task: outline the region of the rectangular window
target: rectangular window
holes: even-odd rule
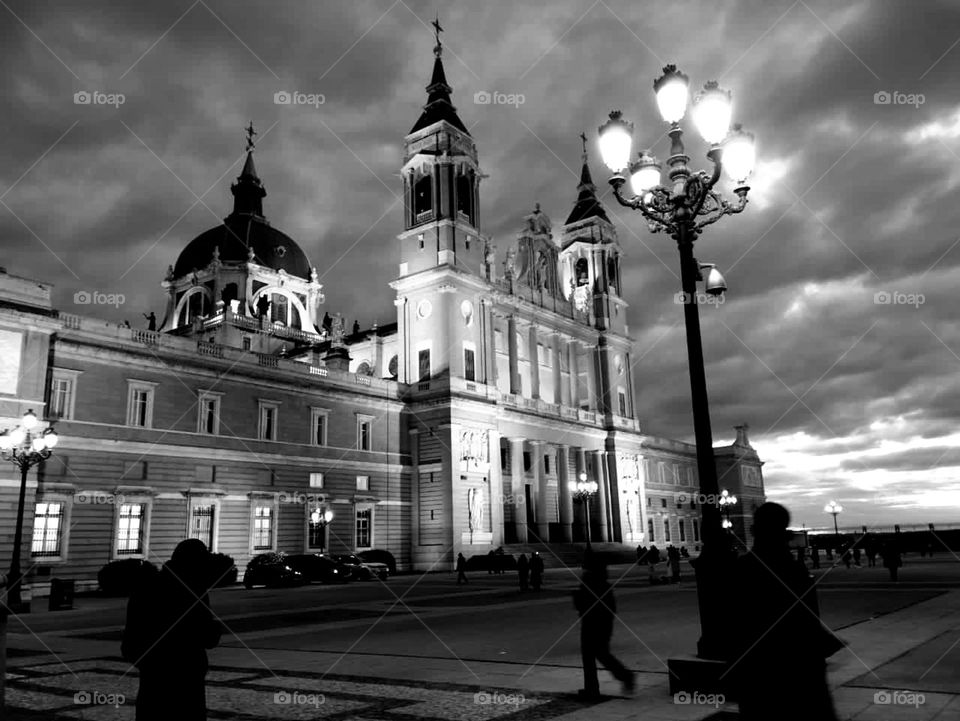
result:
[[[692,521],[694,541],[698,542],[700,541],[699,524],[698,519],[693,519]]]
[[[372,418],[367,416],[359,416],[357,422],[357,450],[368,451],[372,449]]]
[[[145,503],[126,503],[119,506],[117,521],[117,549],[115,553],[119,556],[143,553],[143,526],[145,514]]]
[[[369,491],[369,476],[357,476],[356,481],[356,491]]]
[[[468,381],[475,381],[475,351],[471,348],[464,348],[464,378]]]
[[[198,432],[202,434],[213,435],[219,435],[220,407],[220,394],[214,394],[207,392],[201,392],[199,396]]]
[[[550,455],[545,453],[544,458],[544,470],[545,474],[550,474]]]
[[[652,507],[652,497],[648,497],[647,500],[647,505],[648,507]]]
[[[508,449],[504,447],[501,447],[500,452],[500,456],[501,470],[504,471],[507,469],[508,461]]]
[[[272,506],[255,506],[254,513],[253,536],[253,546],[254,550],[267,550],[273,547],[272,539],[273,521]]]
[[[431,375],[431,366],[430,349],[426,348],[420,350],[418,354],[419,370],[419,381],[426,381],[430,379]]]
[[[198,539],[204,542],[209,550],[213,550],[214,520],[215,522],[215,506],[211,504],[195,505],[192,509],[190,523],[190,530],[189,537]]]
[[[619,415],[622,417],[627,417],[627,411],[626,394],[623,390],[618,391],[619,405]]]
[[[242,340],[242,347],[245,352],[251,350],[251,338],[248,336],[244,336]]]
[[[673,462],[672,467],[672,478],[674,485],[680,485],[680,469],[679,464]]]
[[[670,523],[669,519],[664,519],[664,540],[667,542],[671,542]]]
[[[355,540],[357,549],[370,548],[372,541],[372,508],[356,509],[356,536]]]
[[[325,519],[326,510],[318,506],[308,513],[308,549],[323,551],[327,545],[327,529],[328,523]]]
[[[686,534],[685,523],[683,519],[680,519],[678,522],[679,542],[686,542]]]
[[[667,507],[667,503],[666,498],[661,498],[661,506],[662,508],[666,508]]]
[[[258,437],[261,440],[276,440],[277,436],[278,404],[273,403],[269,403],[261,401],[260,406]]]
[[[309,475],[309,486],[312,488],[324,488],[324,474],[321,472],[311,472]]]
[[[51,417],[67,420],[72,418],[73,380],[68,378],[53,378],[51,386],[50,401]]]
[[[648,519],[648,541],[652,543],[655,541],[654,524],[652,519]]]
[[[56,557],[60,555],[64,504],[60,502],[38,502],[35,506],[34,521],[31,551],[31,555],[37,557]]]
[[[128,402],[127,425],[137,427],[152,428],[152,418],[154,398],[154,392],[156,384],[147,382],[133,381],[128,381]]]
[[[315,408],[311,410],[311,422],[310,441],[312,445],[321,446],[327,446],[328,417],[329,412],[323,409],[317,409]]]

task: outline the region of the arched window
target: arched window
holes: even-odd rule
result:
[[[356,370],[356,374],[361,375],[372,375],[372,370],[370,364],[366,361],[360,363]]]
[[[589,281],[588,262],[586,258],[581,258],[576,261],[575,270],[576,283],[578,286],[587,285]]]
[[[468,218],[470,223],[473,224],[473,192],[472,171],[467,171],[466,173],[458,175],[456,184],[457,202],[457,210]]]
[[[413,208],[414,216],[413,220],[415,223],[421,214],[432,210],[432,175],[426,174],[416,180],[413,189]]]
[[[617,261],[613,256],[608,259],[607,267],[608,285],[614,292],[619,293],[617,266]]]

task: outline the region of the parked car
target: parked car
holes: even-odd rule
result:
[[[313,554],[293,554],[285,556],[286,564],[300,573],[307,582],[336,583],[345,583],[351,580],[353,573],[353,567],[339,562],[333,558],[319,553]]]
[[[351,568],[353,575],[353,580],[386,580],[389,576],[389,566],[384,563],[364,561],[354,554],[342,555],[336,557],[337,561]]]
[[[307,581],[301,572],[293,568],[287,563],[285,555],[281,553],[265,553],[254,557],[248,562],[243,581],[244,586],[249,589],[256,585],[262,585],[268,587],[277,587],[303,585]]]

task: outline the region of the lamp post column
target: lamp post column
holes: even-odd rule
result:
[[[21,475],[13,551],[10,568],[10,575],[6,601],[8,607],[15,609],[21,605],[21,590],[22,580],[21,559],[23,526],[26,490],[29,470],[29,466],[25,465],[20,467]]]

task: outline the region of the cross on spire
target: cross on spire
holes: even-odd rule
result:
[[[246,140],[247,144],[246,149],[247,152],[251,152],[255,147],[254,136],[258,134],[253,125],[251,120],[247,128],[245,128],[246,136]]]
[[[584,158],[587,153],[587,137],[583,131],[579,135],[582,141],[583,151]]]
[[[431,24],[434,27],[436,44],[434,51],[435,55],[439,57],[442,50],[442,44],[440,38],[440,32],[443,32],[443,29],[440,25],[438,11],[436,17]]]

